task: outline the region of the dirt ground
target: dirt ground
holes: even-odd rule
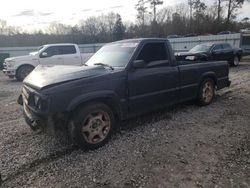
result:
[[[191,102],[142,116],[122,123],[121,127],[108,144],[96,151],[83,151],[70,145],[61,137],[55,138],[49,135],[31,131],[22,118],[22,108],[15,103],[22,84],[4,77],[1,72],[0,77],[0,169],[3,181],[2,187],[102,187],[106,188],[121,187],[127,188],[132,187],[164,188],[171,187],[212,187],[217,188],[224,187],[228,188],[235,187],[250,188],[250,62],[244,62],[238,67],[230,69],[231,87],[218,91],[214,101],[211,105],[204,107],[197,106]]]

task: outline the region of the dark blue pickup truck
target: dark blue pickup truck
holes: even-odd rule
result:
[[[94,55],[89,60],[83,67],[69,66],[39,66],[25,79],[21,94],[19,98],[19,104],[23,105],[24,112],[24,116],[28,125],[33,129],[41,127],[53,127],[54,130],[61,129],[67,130],[74,142],[84,148],[94,149],[103,145],[108,141],[119,120],[123,120],[135,116],[157,109],[189,100],[195,100],[201,105],[207,105],[211,103],[214,97],[215,91],[229,86],[230,82],[228,77],[229,69],[227,62],[206,62],[176,61],[174,54],[168,40],[164,39],[131,39],[110,43],[104,46]]]

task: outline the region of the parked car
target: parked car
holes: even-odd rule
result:
[[[196,99],[200,105],[207,105],[211,103],[215,95],[215,91],[229,86],[230,82],[228,76],[229,71],[227,62],[218,62],[196,63],[189,61],[176,62],[170,43],[165,39],[130,39],[107,44],[94,54],[83,67],[67,66],[39,66],[26,77],[18,103],[23,105],[25,119],[27,123],[32,129],[36,129],[40,127],[48,127],[55,130],[61,129],[66,130],[74,142],[83,148],[94,149],[104,145],[110,138],[117,125],[117,121],[123,120],[167,106],[186,101]]]
[[[226,43],[204,43],[196,46],[191,49],[187,52],[180,52],[175,54],[177,60],[188,60],[214,61],[228,61],[228,63],[232,66],[238,66],[240,61],[241,60],[243,51],[239,48],[232,48],[230,44]]]
[[[216,35],[221,35],[230,34],[234,34],[236,32],[228,31],[222,31],[220,32]]]
[[[11,78],[15,78],[20,81],[22,81],[36,66],[40,64],[45,65],[81,65],[87,61],[87,60],[94,54],[90,53],[81,54],[79,48],[76,44],[70,44],[66,43],[68,44],[48,44],[43,46],[39,48],[37,52],[33,52],[26,56],[23,56],[13,57],[5,59],[3,72],[7,76]]]
[[[175,38],[179,38],[183,36],[178,35],[168,35],[167,38],[168,39]]]
[[[249,34],[250,32],[250,28],[244,28],[246,29],[241,29],[240,32],[243,33]]]
[[[189,33],[191,34],[187,34],[183,37],[194,37],[198,36],[198,35],[194,33]]]

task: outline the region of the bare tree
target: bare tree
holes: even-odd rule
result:
[[[244,0],[227,0],[227,17],[226,21],[228,25],[229,24],[231,19],[235,17],[237,13],[237,11],[240,7],[241,9],[243,4],[244,4]]]
[[[137,11],[137,20],[139,21],[139,25],[140,23],[143,27],[145,24],[145,15],[147,12],[147,10],[148,6],[147,8],[146,3],[149,1],[143,0],[138,0],[137,5],[136,3],[135,8]]]
[[[149,0],[150,3],[153,10],[153,22],[156,22],[156,7],[163,4],[163,1],[161,0]]]
[[[61,23],[56,22],[52,22],[47,29],[48,33],[52,34],[61,35],[59,34],[65,35],[69,33],[70,33],[71,30],[70,27],[65,25]]]
[[[8,23],[4,20],[1,20],[0,18],[0,34],[6,34],[7,24]]]
[[[222,9],[222,5],[220,4],[222,4],[222,0],[216,0],[218,1],[217,12],[217,21],[220,22]]]

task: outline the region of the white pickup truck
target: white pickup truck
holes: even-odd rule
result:
[[[84,64],[93,54],[94,53],[81,53],[78,46],[75,44],[65,43],[61,43],[59,44],[48,44],[40,47],[37,52],[32,52],[28,55],[27,56],[23,56],[13,57],[5,59],[5,61],[3,65],[4,67],[3,71],[5,75],[11,78],[15,78],[20,81],[22,81],[34,68],[40,64],[47,65],[77,65],[79,66]]]

